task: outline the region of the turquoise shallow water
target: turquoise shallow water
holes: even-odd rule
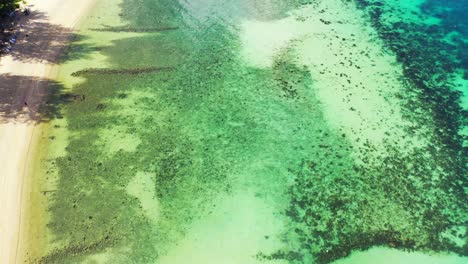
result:
[[[433,261],[437,263],[461,263],[466,260],[466,150],[463,146],[466,113],[463,94],[466,90],[466,23],[461,10],[467,10],[466,1],[417,1],[401,4],[390,1],[202,1],[124,0],[99,2],[79,33],[83,36],[71,43],[62,60],[64,64],[59,79],[70,91],[49,101],[49,106],[64,100],[62,118],[54,119],[47,139],[51,154],[46,158],[44,179],[57,188],[50,199],[48,231],[49,245],[40,260],[46,263],[329,263],[338,260],[351,263],[368,263],[378,256],[392,256],[399,261]]]

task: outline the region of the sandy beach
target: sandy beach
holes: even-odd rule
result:
[[[54,76],[55,61],[70,35],[74,26],[79,22],[83,15],[93,4],[94,0],[74,1],[49,0],[45,1],[32,0],[28,2],[32,13],[29,17],[24,16],[20,18],[21,29],[18,38],[17,45],[13,47],[13,52],[0,58],[0,91],[2,100],[0,106],[0,166],[1,170],[0,179],[0,263],[19,263],[19,237],[22,220],[22,210],[26,205],[29,196],[28,175],[29,160],[28,156],[32,151],[35,135],[39,129],[40,118],[37,114],[38,108],[45,93],[48,81]]]

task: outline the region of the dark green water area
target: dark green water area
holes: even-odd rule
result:
[[[192,3],[169,0],[123,0],[120,17],[129,25],[124,27],[101,26],[95,30],[114,32],[145,32],[140,36],[121,39],[100,50],[112,66],[107,69],[89,68],[73,74],[85,80],[72,88],[72,100],[62,107],[70,136],[65,156],[49,161],[50,170],[58,174],[57,188],[49,208],[50,220],[48,227],[56,242],[62,245],[42,258],[41,263],[84,263],[90,255],[113,251],[113,263],[155,263],[190,232],[192,225],[209,215],[222,199],[243,188],[254,189],[257,197],[277,206],[279,217],[287,220],[280,239],[283,246],[274,252],[258,252],[255,258],[266,263],[329,263],[349,255],[351,251],[383,246],[407,250],[449,252],[468,257],[467,233],[467,149],[460,131],[467,123],[467,113],[460,105],[462,94],[448,76],[460,71],[463,79],[468,79],[468,0],[428,0],[418,7],[420,14],[437,17],[442,21],[436,26],[398,16],[387,19],[400,6],[390,1],[348,0],[361,9],[387,49],[395,54],[404,71],[405,92],[401,97],[404,117],[421,126],[432,124],[437,128],[425,136],[432,144],[422,149],[404,153],[390,143],[385,145],[388,156],[355,162],[352,153],[352,144],[344,134],[328,125],[314,90],[314,80],[307,69],[297,64],[287,51],[276,58],[271,68],[258,68],[246,64],[239,56],[241,44],[235,28],[240,17],[265,21],[281,19],[291,10],[311,4],[315,1],[256,1],[255,9],[245,1],[226,1],[225,6],[209,13],[197,12]],[[156,223],[143,211],[141,201],[127,192],[127,187],[138,172],[150,175],[160,212]],[[109,151],[106,133],[130,138],[134,144],[120,147],[117,140]],[[374,150],[369,146],[360,150],[364,157]],[[420,129],[415,126],[408,135]]]

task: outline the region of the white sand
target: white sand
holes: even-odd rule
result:
[[[33,142],[33,137],[36,126],[30,118],[29,109],[23,107],[24,112],[17,114],[15,119],[2,119],[0,123],[0,223],[0,263],[18,263],[18,245],[24,201],[29,195],[26,176],[28,155],[32,150],[30,146]],[[66,0],[28,0],[32,11],[31,22],[23,28],[23,34],[18,39],[18,49],[13,48],[16,53],[30,52],[29,48],[36,45],[24,45],[24,50],[19,49],[25,41],[33,42],[37,41],[43,45],[65,41],[67,35],[83,15],[92,5],[95,0],[82,0],[78,1]],[[13,76],[21,76],[36,77],[24,82],[20,82],[21,87],[12,88],[13,93],[22,96],[21,100],[17,98],[12,103],[12,109],[22,109],[18,104],[22,104],[26,101],[34,101],[37,94],[35,90],[40,84],[40,78],[49,78],[53,75],[55,66],[52,62],[58,55],[60,51],[60,45],[54,45],[55,49],[45,53],[41,58],[33,60],[15,60],[11,55],[2,57],[0,61],[0,74],[7,74]],[[52,34],[44,34],[44,36],[31,36],[27,39],[22,36],[28,33],[29,28],[39,24],[42,21],[42,25],[53,24],[63,28],[63,32],[56,37]],[[46,27],[39,30],[46,33],[49,28]],[[9,85],[1,81],[0,85]],[[48,46],[39,46],[43,48]],[[25,91],[20,93],[16,91]]]

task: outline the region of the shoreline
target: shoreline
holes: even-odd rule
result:
[[[404,130],[401,99],[393,96],[401,86],[401,65],[382,48],[383,44],[362,13],[338,1],[320,1],[321,5],[295,9],[286,17],[268,20],[245,18],[242,28],[245,58],[238,60],[237,54],[204,51],[220,46],[225,50],[238,44],[237,37],[227,39],[229,22],[203,23],[189,34],[144,34],[100,31],[100,27],[131,14],[132,6],[112,11],[111,6],[122,6],[111,0],[99,1],[79,25],[79,35],[86,36],[85,47],[90,47],[86,57],[73,58],[58,67],[49,63],[43,76],[37,71],[26,70],[20,74],[37,77],[21,84],[37,92],[41,77],[83,99],[80,103],[67,104],[67,119],[55,119],[51,122],[8,124],[24,134],[5,134],[0,125],[0,140],[14,138],[10,153],[18,154],[21,164],[17,168],[21,208],[15,262],[101,262],[146,260],[161,263],[256,263],[277,262],[276,257],[288,257],[308,263],[318,257],[333,264],[396,263],[426,263],[436,259],[448,264],[462,263],[462,257],[428,251],[432,246],[406,251],[410,240],[425,246],[426,227],[412,220],[422,215],[419,210],[404,206],[405,202],[418,203],[414,196],[433,201],[423,188],[412,191],[398,185],[412,169],[381,169],[382,155],[406,154],[426,143]],[[161,62],[183,61],[184,65],[167,75],[122,77],[116,75],[123,69],[140,69],[141,65],[155,67]],[[17,96],[24,117],[30,113],[21,105],[25,97],[35,96],[27,90]],[[428,158],[402,160],[409,164],[432,164]],[[374,233],[382,234],[381,247],[371,246],[377,241],[366,238]],[[91,76],[77,77],[90,66],[98,66]],[[365,158],[373,163],[365,167],[354,167]],[[184,47],[186,36],[192,36],[195,44]],[[390,141],[397,151],[391,152],[382,146]],[[405,235],[399,238],[388,233],[389,228]],[[204,31],[213,25],[220,25],[221,30]],[[127,18],[128,25],[146,26]],[[54,40],[54,29],[43,32]],[[372,248],[364,251],[359,239]],[[135,2],[136,13],[140,11],[142,2]],[[295,217],[303,212],[312,212],[301,219]],[[184,21],[175,20],[182,29],[187,25]],[[400,159],[390,159],[389,164],[400,164]],[[64,46],[66,38],[56,38]],[[328,229],[333,236],[323,235]],[[329,221],[331,213],[337,221]],[[334,245],[323,241],[339,241]],[[313,253],[302,249],[315,248]],[[448,200],[444,206],[455,205]],[[24,150],[14,147],[23,144]]]
[[[0,136],[0,145],[5,146],[0,151],[0,167],[4,168],[0,183],[2,204],[0,209],[2,216],[0,223],[1,242],[0,257],[3,263],[18,263],[23,261],[25,242],[29,242],[30,235],[27,231],[33,221],[28,218],[30,203],[34,188],[34,175],[32,171],[38,162],[37,158],[32,154],[40,151],[38,136],[42,128],[41,123],[34,120],[38,109],[45,94],[43,93],[49,80],[53,80],[56,74],[57,59],[71,36],[72,31],[85,14],[91,9],[96,0],[90,0],[64,3],[58,0],[50,0],[46,1],[30,0],[29,4],[32,12],[32,16],[19,22],[26,24],[21,29],[26,34],[30,32],[44,32],[48,30],[50,25],[58,28],[54,34],[21,35],[18,39],[18,44],[13,47],[13,53],[2,56],[0,62],[0,73],[6,80],[3,84],[2,91],[8,95],[6,106],[1,109]]]

